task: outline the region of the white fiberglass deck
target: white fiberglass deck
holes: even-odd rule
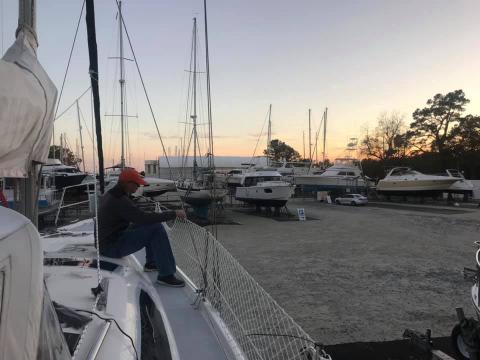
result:
[[[235,358],[222,338],[221,334],[215,334],[215,325],[202,303],[197,309],[193,304],[196,294],[190,286],[183,288],[173,288],[154,284],[161,302],[161,312],[165,322],[170,328],[173,342],[177,348],[172,350],[172,359],[194,359],[222,360]],[[93,223],[91,219],[61,228],[63,234],[44,237],[42,242],[47,256],[83,258],[91,258],[95,256],[95,251],[93,247]],[[143,249],[132,257],[140,270],[143,265],[145,257]],[[141,276],[155,284],[156,273],[145,273],[141,272]],[[89,284],[83,297],[87,296],[91,288],[97,284]],[[80,307],[81,300],[70,299],[72,303]],[[55,301],[55,290],[52,295]],[[71,245],[76,245],[74,250]],[[90,245],[88,247],[78,245]],[[96,278],[91,280],[95,282]]]

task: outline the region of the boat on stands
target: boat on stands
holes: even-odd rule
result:
[[[256,164],[252,163],[242,163],[240,168],[236,168],[232,169],[227,172],[226,182],[228,187],[233,188],[240,186],[243,176],[245,173],[257,167]]]
[[[214,202],[221,202],[227,193],[226,189],[222,187],[214,187],[205,186],[204,183],[198,181],[194,181],[190,179],[184,180],[178,180],[176,183],[177,191],[181,199],[186,203],[195,206],[206,206]]]
[[[310,171],[310,162],[290,162],[285,161],[278,163],[272,162],[271,166],[276,167],[276,170],[283,176],[288,178],[292,178],[296,175],[307,175]]]
[[[457,182],[462,180],[461,178],[452,176],[427,175],[407,167],[396,167],[391,169],[385,178],[379,181],[376,188],[379,194],[404,195],[438,195],[444,192]]]
[[[256,169],[243,174],[240,184],[236,189],[235,195],[235,199],[246,203],[255,205],[259,207],[284,207],[293,194],[295,186],[287,182],[282,180],[282,175],[275,170],[268,170]]]
[[[214,159],[212,151],[213,145],[213,136],[211,132],[212,123],[210,110],[207,116],[209,127],[209,147],[207,154],[208,166],[202,169],[198,164],[197,157],[201,152],[198,133],[197,94],[197,81],[198,69],[197,52],[198,48],[197,19],[193,17],[193,23],[191,53],[189,76],[190,76],[187,103],[187,110],[188,117],[192,122],[185,122],[185,134],[189,134],[184,143],[185,148],[183,150],[184,158],[183,165],[185,167],[190,147],[192,147],[193,153],[193,164],[191,177],[181,177],[176,183],[178,192],[182,201],[196,207],[206,207],[211,204],[222,201],[227,192],[223,186],[225,183],[216,181],[215,171],[213,163]],[[207,51],[206,56],[207,82],[207,96],[208,110],[211,106],[209,82],[209,60]],[[204,38],[207,40],[207,33]],[[187,128],[191,126],[191,130]]]
[[[294,184],[305,192],[328,191],[358,193],[364,193],[369,185],[368,180],[363,176],[360,161],[354,158],[347,157],[335,159],[334,164],[326,169],[312,168],[309,174],[294,175]]]

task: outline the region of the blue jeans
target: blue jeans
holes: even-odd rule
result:
[[[148,225],[136,225],[125,230],[121,233],[116,241],[101,251],[101,254],[108,257],[119,258],[132,254],[144,248],[146,251],[146,263],[154,263],[158,269],[158,276],[164,276],[173,275],[176,271],[176,266],[174,256],[172,252],[168,236],[161,222]]]

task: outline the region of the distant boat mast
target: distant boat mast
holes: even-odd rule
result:
[[[323,141],[323,147],[322,162],[322,166],[325,167],[326,146],[326,137],[327,121],[328,107],[326,107],[324,112],[324,116]]]
[[[119,30],[119,45],[120,49],[119,53],[120,71],[120,77],[119,81],[120,85],[120,110],[121,132],[121,158],[120,165],[123,170],[125,166],[125,135],[124,112],[125,89],[124,68],[124,58],[123,37],[122,14],[122,2],[123,1],[119,0],[118,4]]]
[[[267,166],[270,166],[270,157],[269,150],[271,147],[271,118],[272,104],[269,105],[268,122],[267,143]]]
[[[205,45],[206,67],[207,94],[207,105],[208,117],[209,139],[208,164],[209,169],[214,169],[214,160],[213,137],[212,120],[211,97],[210,77],[209,56],[208,34],[207,13],[207,5],[206,0],[204,0],[204,11],[205,33]]]

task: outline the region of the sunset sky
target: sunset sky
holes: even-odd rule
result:
[[[209,0],[209,41],[215,154],[251,156],[271,102],[273,137],[285,141],[303,154],[302,132],[308,133],[308,109],[312,108],[312,127],[316,131],[324,108],[328,106],[327,154],[330,159],[343,154],[348,137],[362,137],[367,128],[374,129],[378,113],[395,111],[405,115],[406,123],[410,122],[412,112],[435,94],[462,88],[471,102],[467,108],[469,113],[480,114],[480,24],[478,20],[480,2],[476,0],[380,0],[346,1],[300,0],[251,0],[233,1]],[[126,0],[123,4],[123,13],[165,143],[173,155],[183,136],[187,87],[187,74],[193,17],[198,16],[201,62],[200,71],[204,71],[203,0]],[[38,55],[42,64],[60,90],[81,6],[83,0],[38,0],[37,27],[40,45]],[[96,1],[96,16],[102,114],[119,114],[118,63],[108,57],[118,56],[116,5],[114,0]],[[127,62],[127,93],[128,113],[139,117],[129,119],[131,165],[143,170],[143,159],[152,159],[163,154],[133,62]],[[89,87],[86,32],[83,14],[73,58],[59,107],[59,114]],[[106,164],[120,161],[119,117],[102,117]],[[17,20],[17,1],[4,1],[1,19],[3,51],[12,43]],[[73,151],[78,134],[76,111],[75,106],[56,122],[55,133],[65,132]],[[86,95],[80,102],[81,110],[91,133],[90,100]],[[84,131],[86,163],[90,168],[92,147],[89,135]],[[204,74],[201,74],[201,103],[206,105]],[[257,155],[265,146],[266,136],[261,139]],[[132,57],[125,41],[125,57]]]

